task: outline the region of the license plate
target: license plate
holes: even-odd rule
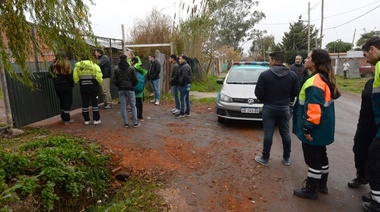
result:
[[[241,109],[241,113],[251,113],[256,114],[260,113],[260,108],[254,107],[242,107]]]

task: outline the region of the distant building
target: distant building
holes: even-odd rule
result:
[[[359,66],[369,66],[371,65],[366,62],[367,61],[365,57],[363,56],[363,52],[361,51],[347,51],[349,52],[337,53],[330,53],[330,57],[331,57],[335,75],[338,75],[343,76],[343,64],[347,58],[347,61],[350,65],[350,70],[349,68],[350,73],[350,77],[355,78],[360,78],[360,75]]]

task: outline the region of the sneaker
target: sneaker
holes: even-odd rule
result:
[[[289,158],[284,158],[283,157],[282,162],[285,166],[289,166],[290,165],[290,161]]]
[[[177,113],[176,118],[184,118],[186,116],[184,114],[180,115],[182,114],[178,114]]]
[[[64,121],[63,124],[65,125],[69,125],[71,123],[68,121]]]
[[[96,120],[92,123],[95,125],[97,125],[101,123],[101,120]]]
[[[190,117],[190,114],[185,114],[186,117]]]
[[[364,185],[368,183],[364,178],[356,177],[358,178],[353,179],[352,181],[348,182],[348,187],[351,188],[358,188],[362,185]]]
[[[150,100],[150,103],[155,103],[156,101],[157,100],[154,99]]]
[[[108,109],[112,109],[113,108],[112,104],[108,104],[103,108]]]
[[[84,123],[85,125],[89,125],[90,123],[90,121],[85,121]]]
[[[255,161],[264,166],[269,166],[269,159],[264,159],[260,156],[256,156],[255,159]]]
[[[174,115],[175,113],[175,115],[180,113],[180,110],[176,109],[176,110],[172,112]]]
[[[156,106],[159,105],[159,101],[155,101],[155,104]]]
[[[128,128],[130,126],[127,124],[123,126],[126,128]]]
[[[135,124],[134,123],[134,128],[140,127],[142,125],[139,123]]]
[[[169,111],[172,112],[172,113],[178,109],[176,108],[174,108]]]

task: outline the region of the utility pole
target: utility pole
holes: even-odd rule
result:
[[[323,28],[324,12],[324,0],[322,0],[321,13],[321,22],[320,37],[320,41],[319,48],[322,48],[323,32]]]
[[[310,38],[310,2],[308,2],[308,46],[307,53],[311,52],[310,51],[310,41],[311,43]]]
[[[354,42],[356,33],[356,28],[355,28],[353,36],[352,45],[351,43],[353,49],[354,46]]]
[[[122,51],[124,55],[126,54],[125,39],[125,33],[124,24],[121,25],[122,39]]]
[[[12,116],[10,104],[9,99],[8,89],[7,86],[5,70],[3,64],[2,66],[2,62],[0,62],[0,83],[1,89],[3,93],[3,98],[5,107],[6,119],[7,119],[8,131],[12,133],[14,129],[13,130],[13,125],[14,125]]]

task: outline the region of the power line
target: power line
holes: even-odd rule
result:
[[[324,30],[327,30],[334,29],[342,26],[352,22],[353,21],[354,21],[364,16],[365,15],[366,15],[370,12],[380,7],[380,5],[376,6],[376,7],[361,15],[349,21],[334,27],[328,28]]]

